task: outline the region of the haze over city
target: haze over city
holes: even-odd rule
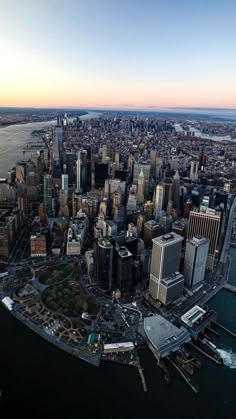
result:
[[[107,0],[92,0],[88,2],[84,0],[54,1],[33,1],[1,0],[0,29],[0,48],[3,59],[1,63],[0,106],[71,107],[123,108],[152,109],[156,107],[217,107],[236,108],[236,81],[235,76],[236,58],[233,52],[235,47],[235,23],[236,3],[232,0],[189,1],[185,0],[138,0],[134,2]]]

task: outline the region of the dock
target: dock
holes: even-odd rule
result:
[[[185,370],[184,372],[183,369],[179,366],[177,364],[174,360],[169,357],[167,357],[168,360],[172,365],[179,373],[184,380],[195,393],[196,394],[200,393],[199,392],[198,386],[189,378]]]
[[[225,283],[227,284],[224,284],[223,288],[234,293],[236,293],[236,286],[235,286],[231,284]]]
[[[146,381],[144,376],[143,369],[140,363],[140,361],[138,361],[136,365],[138,369],[138,370],[141,380],[144,392],[147,392],[148,391]]]
[[[221,362],[206,352],[202,349],[190,342],[189,341],[189,345],[206,357],[219,365],[222,365],[222,362]]]
[[[213,323],[219,327],[227,333],[232,336],[236,338],[236,334],[231,331],[230,330],[226,328],[222,325],[215,321]]]

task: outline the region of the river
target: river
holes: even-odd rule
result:
[[[2,391],[0,406],[1,418],[12,417],[13,413],[22,414],[24,418],[57,418],[70,419],[74,418],[121,419],[161,418],[170,419],[205,419],[236,419],[236,399],[235,394],[236,372],[236,339],[223,333],[217,340],[217,345],[224,359],[225,366],[217,366],[199,355],[203,363],[202,369],[194,374],[194,381],[199,385],[200,393],[196,396],[175,372],[171,369],[172,381],[170,387],[165,384],[161,370],[157,367],[153,355],[147,350],[141,352],[140,357],[148,387],[148,393],[144,393],[137,370],[133,368],[102,362],[100,368],[92,366],[60,350],[24,326],[0,305],[0,387]],[[22,146],[29,138],[32,130],[53,124],[37,123],[4,128],[0,130],[1,142],[1,151],[6,152],[0,158],[2,176],[20,155]],[[236,295],[223,289],[208,304],[217,311],[218,321],[236,333]],[[236,249],[231,249],[232,264],[228,281],[236,285]]]
[[[52,126],[56,124],[56,120],[51,120],[53,121],[48,121],[32,123],[11,125],[0,129],[0,178],[6,177],[8,171],[14,166],[17,161],[22,159],[26,159],[26,155],[23,154],[23,148],[26,143],[36,137],[31,136],[32,131]],[[94,112],[89,112],[89,113],[80,117],[81,120],[99,116],[99,114]],[[75,118],[69,118],[69,120],[73,120]]]

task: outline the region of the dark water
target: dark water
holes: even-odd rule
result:
[[[7,412],[24,412],[24,417],[79,418],[100,418],[104,419],[127,418],[223,418],[236,419],[236,396],[235,391],[236,379],[236,359],[234,364],[235,369],[225,366],[218,366],[203,358],[203,368],[195,374],[194,379],[199,385],[200,393],[196,396],[175,372],[171,370],[173,379],[171,385],[167,386],[164,382],[161,370],[157,367],[152,354],[146,351],[141,352],[141,360],[144,367],[148,388],[148,394],[143,392],[137,369],[112,364],[102,363],[99,369],[83,362],[67,354],[48,343],[28,329],[0,306],[0,382],[2,389],[2,396],[0,404],[0,412],[4,413],[1,418],[10,417]],[[218,320],[236,333],[236,295],[222,290],[211,302],[211,306],[218,310]],[[231,363],[233,356],[230,352],[231,348],[236,354],[236,340],[224,334],[219,338],[218,347],[224,348]],[[229,281],[236,284],[236,249],[231,251],[232,259],[232,267]]]

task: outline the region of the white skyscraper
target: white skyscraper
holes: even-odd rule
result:
[[[156,190],[155,203],[154,212],[154,216],[155,220],[158,220],[161,216],[162,212],[163,200],[163,186],[161,185],[157,185]]]
[[[204,279],[206,267],[208,256],[209,244],[209,240],[201,236],[197,235],[187,241],[186,248],[184,263],[184,273],[183,271],[185,283],[189,288],[193,287],[197,284],[203,281]]]
[[[77,159],[76,164],[76,191],[79,192],[80,192],[81,188],[81,164],[80,151],[78,151]]]
[[[67,193],[68,191],[68,174],[62,174],[62,190],[66,191]]]
[[[178,272],[179,272],[179,266],[180,262],[181,252],[183,237],[177,234],[172,232],[172,233],[157,237],[152,240],[153,244],[150,274],[149,290],[149,294],[155,299],[159,299],[159,294],[161,282],[163,280]],[[183,286],[183,276],[181,279],[181,290]]]

